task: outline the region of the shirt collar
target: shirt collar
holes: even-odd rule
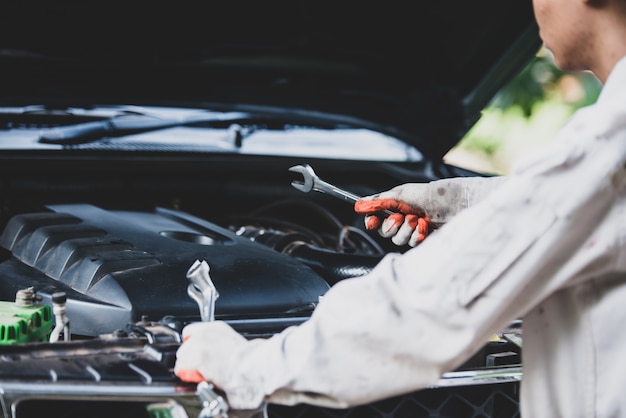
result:
[[[598,102],[609,100],[618,95],[623,95],[623,93],[626,89],[626,56],[619,60],[612,70],[603,86],[597,101]]]

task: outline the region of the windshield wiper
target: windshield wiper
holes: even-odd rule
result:
[[[250,114],[241,112],[205,112],[186,118],[173,120],[156,118],[146,115],[118,116],[98,121],[93,121],[58,127],[43,130],[40,134],[38,143],[66,145],[94,142],[104,138],[124,136],[174,127],[203,123],[221,123],[231,121],[239,121],[250,118]]]

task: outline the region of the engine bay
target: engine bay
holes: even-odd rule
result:
[[[202,319],[202,307],[190,294],[189,268],[199,260],[206,262],[219,297],[214,302],[214,318],[225,321],[247,338],[267,337],[307,320],[326,291],[337,282],[366,274],[390,251],[404,251],[363,228],[363,219],[346,203],[320,193],[303,194],[291,186],[287,169],[295,161],[241,166],[241,170],[225,170],[225,163],[188,162],[169,172],[169,163],[149,164],[121,160],[115,162],[115,170],[104,171],[100,157],[98,164],[77,161],[49,166],[46,177],[40,174],[46,163],[35,167],[8,160],[0,166],[3,175],[0,214],[0,356],[5,403],[18,411],[14,417],[38,416],[50,410],[68,407],[64,416],[158,416],[145,413],[155,407],[158,413],[180,404],[198,406],[197,386],[181,383],[172,372],[183,326]],[[389,400],[415,411],[459,409],[452,401],[461,395],[477,414],[486,402],[515,411],[517,407],[517,386],[521,377],[521,326],[514,324],[476,353],[465,365],[443,377],[437,391],[444,394],[439,405],[432,405],[428,390]],[[318,164],[325,177],[363,196],[408,181],[426,181],[443,175],[423,169],[420,176],[384,164],[343,166]],[[304,406],[294,407],[271,406],[269,417],[336,416],[336,411]],[[385,402],[364,406],[358,410],[365,414],[386,409]]]
[[[88,204],[47,205],[45,212],[25,213],[11,217],[0,237],[0,245],[11,255],[0,263],[0,277],[11,278],[0,283],[0,299],[9,301],[22,289],[33,287],[44,302],[51,305],[52,294],[60,292],[66,293],[68,317],[72,318],[72,332],[81,337],[91,337],[123,329],[127,324],[141,320],[160,321],[164,318],[178,326],[199,319],[198,306],[188,295],[186,273],[195,259],[204,260],[210,265],[211,274],[220,295],[215,307],[215,319],[226,320],[243,332],[276,332],[287,326],[300,322],[309,316],[319,299],[333,283],[344,278],[365,274],[381,257],[382,249],[366,234],[354,227],[337,224],[336,237],[313,232],[304,227],[265,218],[261,214],[248,217],[246,224],[230,225],[226,228],[181,211],[158,207],[152,212],[107,210]],[[309,210],[316,205],[309,203]]]

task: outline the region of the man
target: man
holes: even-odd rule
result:
[[[449,221],[415,248],[403,254],[387,255],[368,276],[342,281],[329,290],[309,321],[266,340],[247,341],[222,322],[195,324],[186,327],[175,370],[182,379],[205,378],[224,390],[233,408],[254,408],[265,401],[287,404],[302,402],[338,407],[365,403],[430,386],[445,372],[458,367],[492,335],[517,318],[524,318],[524,375],[521,392],[521,415],[529,417],[557,417],[626,416],[626,398],[622,393],[626,375],[620,366],[626,349],[626,339],[620,331],[626,319],[626,21],[626,0],[533,0],[542,39],[562,70],[591,70],[605,86],[596,104],[578,112],[558,135],[550,150],[518,165],[504,181],[453,179],[426,185],[405,185],[357,203],[355,209],[366,214],[370,228],[382,223],[369,216],[381,207],[402,207],[413,213]],[[408,216],[410,222],[396,219],[382,221],[383,233],[402,243],[418,244],[423,237],[411,238],[418,222]]]

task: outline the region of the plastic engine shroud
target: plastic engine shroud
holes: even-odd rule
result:
[[[0,300],[12,301],[18,290],[33,286],[46,304],[54,292],[65,292],[67,296],[67,312],[72,324],[72,332],[80,335],[93,336],[112,332],[140,319],[159,320],[166,317],[183,322],[199,320],[199,307],[187,294],[188,280],[185,274],[195,260],[205,260],[209,264],[211,278],[219,293],[215,313],[216,319],[228,320],[252,332],[273,332],[309,316],[319,299],[329,288],[328,283],[311,269],[297,260],[239,236],[224,228],[183,212],[160,208],[152,212],[110,211],[86,204],[48,205],[49,211],[17,215],[11,219],[0,237],[0,245],[10,251],[13,257],[0,263],[0,276],[13,279],[0,281]]]

